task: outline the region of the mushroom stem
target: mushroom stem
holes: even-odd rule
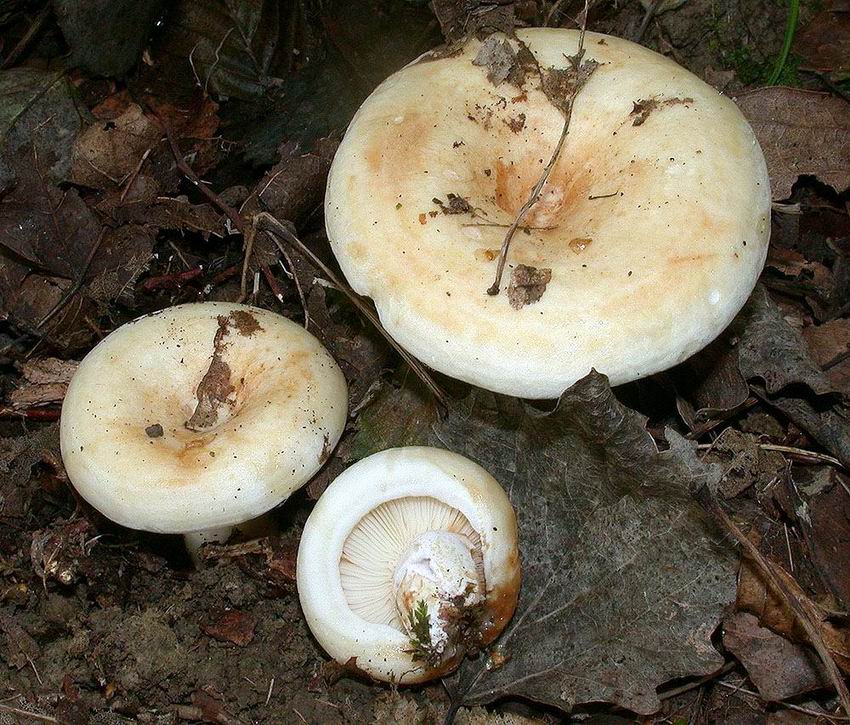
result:
[[[203,566],[203,560],[201,556],[200,550],[202,546],[208,543],[221,543],[226,542],[235,528],[231,526],[224,526],[226,527],[213,528],[200,531],[184,533],[183,537],[187,551],[197,569]]]
[[[435,665],[454,649],[463,635],[462,628],[470,610],[484,600],[485,592],[473,554],[475,545],[465,536],[445,531],[429,531],[418,536],[402,556],[395,570],[394,579],[396,606],[405,629],[410,638],[414,655]]]

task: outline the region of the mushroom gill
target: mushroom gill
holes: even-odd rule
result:
[[[432,497],[417,496],[393,499],[377,506],[360,519],[349,534],[344,544],[339,566],[341,583],[348,605],[355,614],[371,623],[389,625],[403,632],[408,632],[407,621],[413,601],[408,601],[406,606],[399,601],[399,589],[409,592],[411,574],[415,577],[424,562],[426,570],[440,555],[437,545],[444,544],[443,555],[448,548],[449,557],[464,556],[467,550],[475,573],[462,574],[462,562],[454,567],[453,577],[458,581],[470,575],[475,578],[474,591],[483,596],[486,590],[480,536],[462,512]],[[435,552],[430,561],[422,556],[423,552]]]

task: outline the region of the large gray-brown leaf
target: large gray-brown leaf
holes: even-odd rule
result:
[[[794,183],[800,175],[812,175],[841,192],[850,187],[850,103],[838,96],[784,87],[762,88],[739,96],[736,102],[753,127],[766,156],[773,197],[778,200],[789,198]]]
[[[583,702],[610,702],[640,713],[652,713],[660,707],[655,688],[673,678],[712,672],[722,661],[710,642],[724,606],[735,598],[735,554],[722,546],[690,492],[699,486],[716,484],[718,472],[698,461],[693,446],[670,431],[668,450],[659,451],[644,427],[644,418],[617,402],[604,377],[593,372],[566,392],[555,411],[546,415],[518,401],[477,391],[464,401],[452,405],[448,417],[441,421],[409,390],[394,391],[363,412],[354,451],[358,456],[393,445],[428,444],[448,448],[476,460],[497,478],[509,494],[518,516],[523,582],[517,613],[496,645],[508,660],[500,669],[487,670],[487,655],[466,662],[451,684],[457,698],[467,703],[484,703],[508,696],[528,698],[567,710]]]

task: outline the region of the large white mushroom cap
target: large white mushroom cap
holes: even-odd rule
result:
[[[463,654],[449,623],[440,618],[439,604],[449,602],[473,612],[478,646],[486,645],[502,631],[516,608],[520,579],[515,515],[507,495],[492,476],[472,461],[445,450],[421,446],[386,450],[359,461],[338,477],[321,496],[304,527],[297,559],[297,584],[302,607],[311,631],[325,650],[338,662],[355,666],[376,679],[402,684],[419,682],[442,675],[457,666]],[[409,629],[410,615],[423,603],[427,604],[429,636],[439,655],[429,664],[416,656]]]
[[[241,305],[213,302],[176,306],[126,324],[105,338],[83,359],[66,393],[61,418],[61,450],[65,468],[78,493],[107,517],[129,528],[168,533],[196,532],[235,525],[262,514],[285,500],[320,468],[341,436],[347,416],[347,386],[339,367],[320,342],[298,325],[270,311]]]
[[[750,127],[733,102],[672,61],[637,44],[587,32],[585,58],[600,63],[578,95],[567,140],[541,197],[514,238],[500,296],[488,297],[502,240],[553,153],[565,119],[541,90],[538,74],[528,73],[522,89],[506,81],[496,86],[487,79],[488,68],[472,64],[483,44],[471,39],[458,55],[416,61],[381,84],[357,112],[332,164],[325,209],[328,235],[343,272],[355,290],[373,299],[386,330],[416,357],[441,372],[492,390],[532,398],[554,397],[595,367],[617,385],[668,368],[698,351],[722,331],[745,302],[764,264],[769,236],[770,192],[764,157]],[[516,32],[543,69],[565,69],[578,46],[578,30],[530,29]],[[514,310],[506,293],[512,269],[520,264],[551,271],[551,279],[539,300]],[[451,210],[450,193],[466,201],[473,211],[445,215],[435,199]]]

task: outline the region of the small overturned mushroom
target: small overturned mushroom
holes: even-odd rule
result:
[[[327,458],[343,432],[347,414],[347,384],[337,364],[321,344],[303,328],[277,314],[244,305],[212,302],[172,307],[123,325],[98,344],[82,361],[71,382],[63,406],[60,426],[61,454],[71,482],[84,499],[110,519],[130,528],[161,533],[184,533],[189,552],[195,559],[200,544],[228,539],[233,527],[269,511],[310,479]]]
[[[617,385],[670,368],[701,349],[726,327],[750,295],[765,261],[770,230],[770,192],[765,160],[751,127],[732,101],[671,60],[629,41],[587,32],[582,62],[596,64],[575,98],[565,142],[541,192],[514,235],[499,295],[489,296],[506,231],[514,223],[554,154],[564,127],[563,100],[574,82],[579,30],[519,29],[514,37],[489,39],[490,50],[510,45],[495,67],[480,39],[472,38],[454,55],[427,54],[384,81],[362,105],[346,132],[330,170],[325,206],[328,237],[347,280],[358,293],[372,297],[384,327],[409,352],[438,371],[494,391],[530,398],[554,398],[595,367]],[[463,205],[451,210],[442,200],[462,199]]]
[[[503,630],[516,608],[520,580],[516,520],[508,497],[495,479],[481,467],[460,455],[436,448],[410,447],[386,450],[359,461],[338,477],[323,494],[305,524],[298,555],[297,580],[301,604],[311,631],[327,652],[341,664],[353,665],[376,679],[402,684],[421,682],[451,672],[466,654],[487,645]]]

